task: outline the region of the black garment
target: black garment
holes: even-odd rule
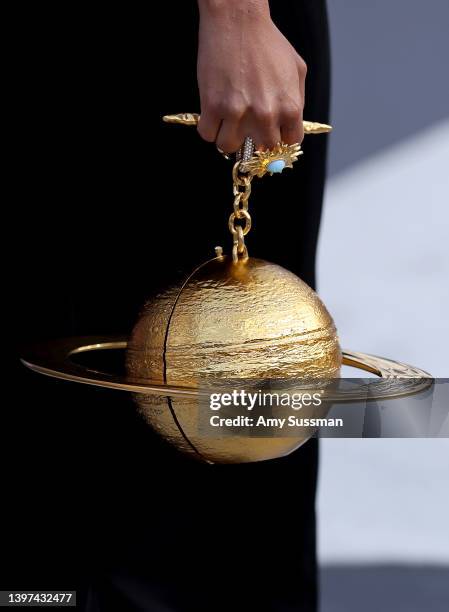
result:
[[[17,78],[26,91],[16,97],[21,119],[14,156],[20,162],[15,197],[7,221],[15,247],[8,252],[11,310],[4,322],[14,344],[63,336],[128,332],[147,293],[176,267],[188,268],[211,255],[217,243],[230,250],[227,220],[231,207],[230,166],[190,128],[162,125],[161,114],[199,110],[196,87],[196,8],[193,2],[151,3],[149,15],[140,7],[53,7],[51,13],[21,13],[10,25],[15,31],[20,68]],[[315,501],[318,444],[313,440],[287,458],[256,464],[212,467],[184,457],[156,436],[139,417],[128,394],[51,380],[30,372],[20,365],[15,351],[7,382],[15,391],[2,412],[4,486],[1,589],[79,589],[81,609],[210,612],[316,610]],[[251,203],[254,227],[247,241],[250,254],[280,263],[314,286],[314,263],[324,181],[326,137],[306,137],[303,159],[284,176],[255,181]],[[308,63],[306,119],[328,120],[329,66],[325,0],[285,0],[271,3],[274,20]]]

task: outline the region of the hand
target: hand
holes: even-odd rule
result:
[[[200,11],[199,46],[198,55],[198,81],[201,105],[201,116],[198,126],[199,133],[207,142],[215,142],[219,148],[228,153],[238,150],[247,136],[252,136],[258,149],[272,148],[280,141],[290,144],[303,141],[303,131],[302,120],[306,71],[306,64],[271,20],[267,0],[198,0]]]

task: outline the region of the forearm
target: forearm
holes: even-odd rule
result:
[[[198,5],[201,17],[205,18],[209,17],[226,19],[230,17],[236,19],[247,17],[253,18],[264,17],[270,17],[270,12],[268,0],[198,0]]]

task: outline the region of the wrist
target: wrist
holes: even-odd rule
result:
[[[198,5],[201,18],[224,19],[228,18],[239,19],[248,18],[253,19],[266,18],[270,19],[270,12],[268,0],[198,0]]]

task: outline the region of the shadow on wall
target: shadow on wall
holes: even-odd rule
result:
[[[428,566],[376,565],[355,566],[349,565],[325,566],[321,571],[321,612],[394,612],[446,612],[449,608],[449,567]]]
[[[333,90],[332,101],[332,122],[335,128],[330,141],[330,174],[335,174],[362,159],[408,137],[449,116],[449,80],[446,76],[449,51],[449,39],[447,32],[449,21],[449,1],[435,0],[426,3],[421,0],[378,0],[374,2],[361,2],[357,0],[345,0],[345,2],[328,2],[332,47]]]

